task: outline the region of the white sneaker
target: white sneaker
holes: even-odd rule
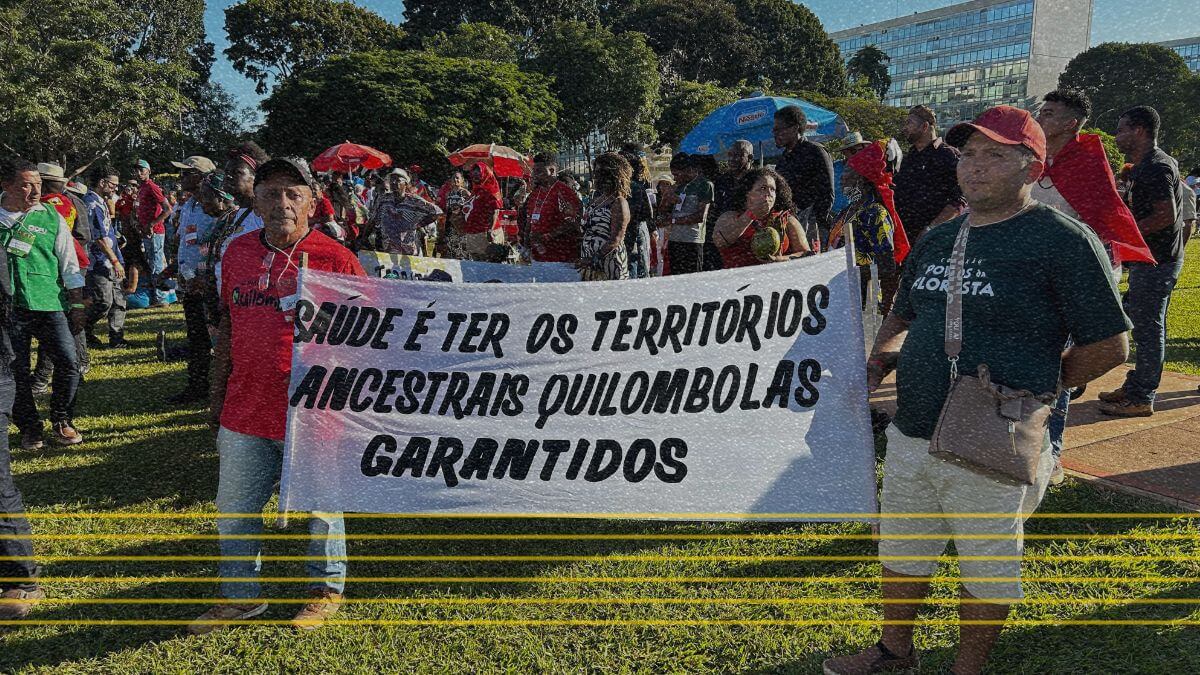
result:
[[[1056,486],[1062,484],[1065,479],[1065,475],[1061,460],[1056,460],[1049,480],[1050,484]]]

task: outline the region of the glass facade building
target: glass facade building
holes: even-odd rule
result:
[[[874,45],[890,56],[889,71],[893,82],[883,102],[902,108],[924,103],[936,111],[943,129],[954,122],[972,119],[988,107],[1000,104],[1025,106],[1056,87],[1057,78],[1069,60],[1089,46],[1093,0],[979,0],[832,33],[846,62],[866,45]]]
[[[1200,73],[1200,37],[1189,38],[1159,43],[1160,45],[1171,49],[1182,56],[1187,64],[1190,70],[1195,73]]]

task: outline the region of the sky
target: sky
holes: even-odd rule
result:
[[[1092,45],[1112,41],[1137,42],[1157,42],[1195,36],[1200,28],[1193,2],[1189,0],[1148,0],[1144,2],[1130,2],[1126,0],[1095,0],[1093,14]],[[816,14],[829,32],[956,4],[947,0],[866,0],[849,4],[844,0],[809,0],[803,3]],[[234,70],[221,53],[227,45],[224,30],[224,8],[236,4],[236,0],[208,0],[205,21],[209,40],[215,42],[218,61],[213,70],[214,79],[228,88],[245,107],[256,108],[261,98],[255,93],[253,84]],[[354,0],[358,4],[371,9],[393,23],[401,23],[403,19],[403,3],[399,0]],[[854,13],[846,11],[848,4],[854,6]]]

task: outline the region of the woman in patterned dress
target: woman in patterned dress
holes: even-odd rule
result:
[[[879,311],[883,317],[889,312],[899,281],[899,264],[909,251],[908,240],[894,206],[891,174],[887,169],[886,144],[878,140],[857,153],[848,160],[842,179],[842,189],[850,199],[850,203],[836,218],[830,232],[828,243],[830,249],[844,247],[847,235],[846,228],[850,228],[854,240],[856,261],[859,268],[865,308],[871,273],[870,268],[873,263],[878,270],[880,286]]]
[[[632,168],[625,158],[614,152],[607,152],[596,158],[593,170],[594,193],[585,212],[579,266],[583,280],[621,280],[629,278],[628,257],[625,241],[625,233],[630,221],[630,211],[627,199],[630,195]]]

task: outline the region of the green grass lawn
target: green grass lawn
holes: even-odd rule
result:
[[[213,517],[175,518],[172,513],[212,513],[218,461],[200,408],[172,408],[161,401],[183,384],[183,364],[154,362],[153,333],[164,328],[176,343],[183,340],[181,313],[171,310],[133,312],[128,329],[134,351],[98,353],[81,394],[79,425],[87,442],[77,448],[14,452],[16,479],[32,512],[45,577],[63,579],[45,584],[53,599],[37,609],[33,624],[0,636],[0,671],[60,673],[205,672],[680,671],[819,672],[823,657],[868,646],[877,638],[879,569],[866,525],[714,524],[612,520],[350,519],[350,563],[349,605],[338,617],[348,623],[300,636],[283,625],[257,625],[193,639],[183,636],[181,625],[102,625],[107,621],[185,622],[202,612],[216,592],[215,527]],[[991,673],[1200,673],[1199,629],[1179,622],[1200,622],[1200,526],[1195,518],[1158,516],[1166,507],[1070,481],[1050,491],[1039,515],[1028,524],[1026,603],[1018,608],[993,657]],[[1190,264],[1172,306],[1170,367],[1200,373],[1200,264]],[[927,672],[936,672],[953,658],[955,585],[942,582],[918,632]],[[295,521],[285,530],[269,529],[268,556],[304,556],[305,528]],[[266,596],[278,600],[265,618],[285,622],[295,610],[302,583],[267,583]],[[303,577],[303,562],[267,560],[266,576]],[[104,518],[99,513],[163,514],[159,517]],[[938,574],[955,575],[957,567],[948,559]],[[1066,519],[1055,514],[1123,514]]]
[[[1200,237],[1193,236],[1186,253],[1185,266],[1172,298],[1168,320],[1168,335],[1166,355],[1166,369],[1200,376]]]

